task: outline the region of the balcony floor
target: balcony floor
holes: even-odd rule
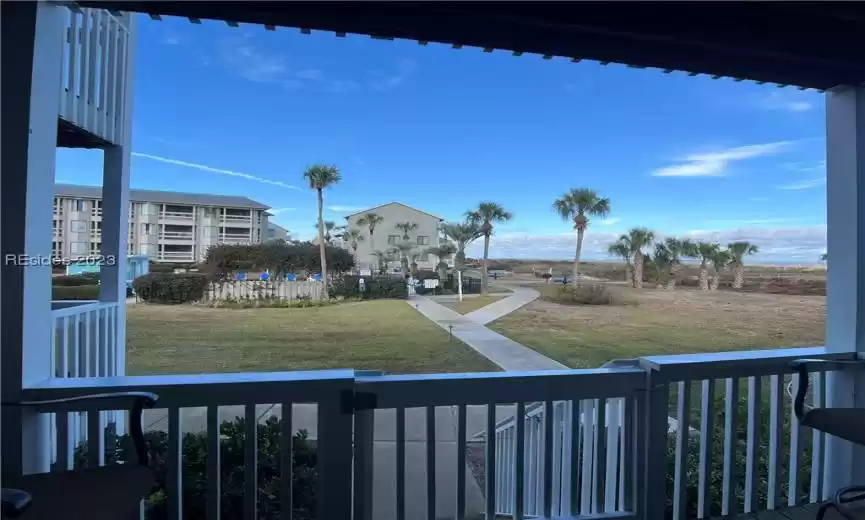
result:
[[[771,511],[762,511],[757,513],[733,515],[725,517],[717,517],[717,520],[815,520],[819,504],[809,504],[803,506],[787,508]],[[825,515],[824,520],[845,520],[833,507]],[[865,508],[858,508],[856,518],[865,520]]]
[[[110,142],[61,118],[58,118],[58,127],[57,146],[65,148],[86,148],[90,149],[97,148],[103,149],[112,146]]]

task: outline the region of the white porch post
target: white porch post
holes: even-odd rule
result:
[[[841,87],[827,93],[827,234],[829,267],[827,285],[827,349],[834,352],[856,352],[865,357],[865,87]],[[834,493],[838,488],[855,483],[865,483],[865,449],[853,446],[848,442],[827,436],[824,496]],[[827,406],[832,407],[865,407],[865,373],[852,370],[829,375],[827,387]]]
[[[21,387],[53,376],[51,345],[51,268],[52,206],[61,82],[63,21],[61,8],[42,3],[27,3],[3,6],[3,146],[2,189],[2,245],[3,253],[2,286],[2,396],[4,401],[19,401]],[[48,471],[50,462],[48,419],[19,408],[3,407],[3,476],[14,479],[18,474]],[[23,255],[34,263],[21,264],[16,255]]]
[[[132,129],[133,82],[134,74],[136,39],[135,16],[126,15],[128,20],[130,39],[127,58],[125,107],[121,107],[124,114],[122,133],[122,144],[104,149],[103,186],[102,254],[107,261],[101,266],[100,281],[100,301],[111,302],[118,302],[115,354],[115,375],[125,375],[126,359],[126,307],[127,251],[129,216],[129,199]]]

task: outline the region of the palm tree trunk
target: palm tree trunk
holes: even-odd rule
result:
[[[374,232],[371,228],[370,231],[370,251],[372,252],[376,251],[374,241]]]
[[[741,263],[734,265],[733,270],[734,275],[733,288],[736,289],[740,289],[743,287],[744,279],[744,267]]]
[[[579,267],[581,255],[582,246],[584,234],[584,229],[577,229],[577,240],[573,270],[572,275],[572,285],[576,285],[579,275]]]
[[[700,264],[699,279],[700,287],[703,292],[708,292],[709,286],[708,272],[705,259]]]
[[[482,267],[482,275],[481,294],[487,294],[488,290],[488,255],[489,249],[490,235],[485,233],[484,248],[484,255]]]
[[[324,300],[328,298],[328,284],[326,260],[326,247],[324,239],[323,203],[323,189],[317,189],[318,205],[319,233],[321,272],[323,288],[321,292],[321,299]]]
[[[669,272],[670,278],[667,282],[666,286],[666,290],[670,291],[674,290],[677,281],[678,271],[679,270],[678,266],[674,265],[675,266],[671,266]]]
[[[710,291],[717,291],[719,286],[720,278],[720,274],[721,273],[717,272],[716,273],[712,278],[710,287]]]
[[[638,251],[634,259],[634,264],[632,284],[633,288],[642,288],[643,278],[643,258],[642,253]]]

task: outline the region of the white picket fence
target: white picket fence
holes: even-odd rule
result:
[[[261,299],[278,300],[286,300],[309,299],[316,300],[321,298],[322,282],[318,281],[236,281],[213,282],[209,284],[202,301],[207,302],[239,300],[257,300]]]

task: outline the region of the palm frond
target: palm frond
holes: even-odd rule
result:
[[[315,164],[306,168],[303,174],[303,178],[307,181],[310,188],[319,190],[324,189],[338,183],[341,179],[341,174],[339,170],[335,165],[319,164]]]

